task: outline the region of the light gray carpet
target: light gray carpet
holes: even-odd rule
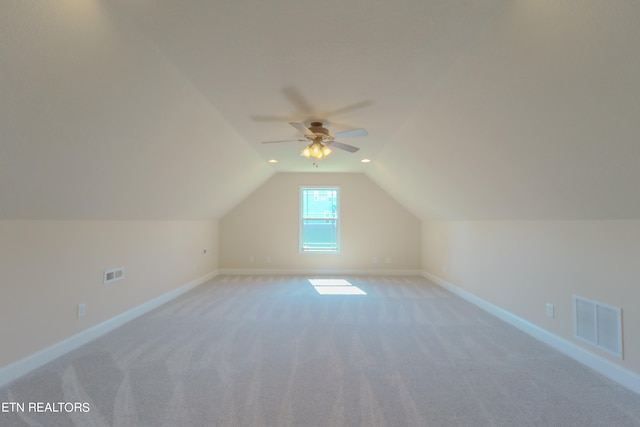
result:
[[[432,426],[640,426],[640,397],[419,277],[350,277],[350,281],[365,291],[368,295],[320,296],[304,277],[221,276],[148,314],[38,370],[0,390],[0,402],[88,402],[89,413],[0,413],[0,426]]]

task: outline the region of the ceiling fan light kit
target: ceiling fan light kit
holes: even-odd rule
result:
[[[332,152],[332,149],[318,141],[314,141],[302,150],[302,155],[307,158],[313,158],[319,160],[329,156]]]

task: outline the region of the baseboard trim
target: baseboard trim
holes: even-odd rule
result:
[[[622,367],[546,330],[539,327],[520,317],[486,301],[473,294],[458,287],[428,272],[423,272],[422,276],[489,313],[519,329],[531,336],[614,381],[636,393],[640,394],[640,375]]]
[[[51,346],[10,364],[0,368],[0,387],[5,385],[81,346],[160,306],[177,297],[212,279],[218,275],[218,271],[213,271],[190,282],[174,290],[146,302],[105,321],[89,328]]]
[[[316,275],[347,275],[382,276],[422,276],[422,270],[402,269],[314,269],[218,269],[218,275],[279,275],[283,276]]]

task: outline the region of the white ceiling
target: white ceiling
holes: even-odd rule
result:
[[[232,1],[118,0],[60,0],[53,2],[3,1],[0,22],[0,219],[182,219],[219,217],[276,172],[364,172],[422,219],[605,219],[640,218],[640,201],[634,188],[640,181],[640,3],[636,0],[410,0],[395,2],[376,0],[236,0]],[[365,127],[370,135],[341,141],[362,148],[357,154],[338,151],[316,168],[299,154],[305,143],[260,144],[264,140],[297,139],[300,135],[288,122],[324,120],[332,132]],[[367,166],[359,162],[364,156],[373,159]],[[265,162],[273,157],[279,161],[275,166]]]

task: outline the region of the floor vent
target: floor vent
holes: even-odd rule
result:
[[[124,267],[118,267],[120,268],[111,269],[104,272],[104,284],[108,284],[122,279],[124,278]]]
[[[608,305],[574,295],[574,333],[577,338],[597,347],[621,359],[623,358],[622,321],[622,312],[621,308]]]

